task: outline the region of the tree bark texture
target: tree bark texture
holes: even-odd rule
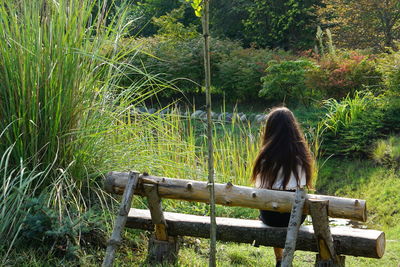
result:
[[[261,245],[265,246],[284,247],[287,228],[275,227],[270,227],[257,220],[251,220],[227,218],[217,217],[217,240]],[[346,227],[332,227],[331,231],[337,253],[339,254],[372,258],[381,258],[385,250],[385,236],[383,232],[374,230],[358,229],[353,229]],[[168,212],[164,212],[164,216],[168,225],[168,234],[171,236],[190,236],[204,238],[209,238],[210,232],[210,218],[206,216],[199,216]],[[131,209],[126,226],[132,228],[152,231],[154,228],[149,210]],[[311,251],[318,252],[317,244],[312,226],[301,226],[299,230],[296,246],[297,250]]]
[[[215,183],[215,198],[216,204],[228,206],[238,206],[264,210],[268,210],[282,212],[290,212],[295,196],[294,192],[281,191],[277,190],[259,189],[248,187],[231,185],[231,183],[225,184],[221,184]],[[177,199],[198,202],[209,203],[209,197],[208,182],[200,181],[150,176],[141,176],[140,183],[145,184],[157,184],[159,196],[163,198]],[[329,200],[328,215],[335,218],[343,218],[361,221],[366,221],[367,217],[366,212],[366,204],[365,200],[319,195],[307,194],[303,214],[309,214],[309,199]],[[127,182],[128,173],[124,172],[111,172],[106,175],[105,188],[107,192],[121,194]],[[144,195],[142,186],[138,186],[134,194]]]

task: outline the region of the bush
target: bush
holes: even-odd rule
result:
[[[392,51],[391,53],[385,54],[380,55],[378,62],[378,68],[383,77],[384,81],[384,83],[389,90],[396,94],[400,94],[400,52],[394,52]]]
[[[325,106],[328,110],[325,119],[322,120],[323,127],[322,144],[322,152],[328,154],[353,157],[360,156],[366,156],[371,153],[373,141],[381,138],[390,133],[396,134],[400,132],[399,118],[395,114],[400,113],[400,98],[390,97],[384,95],[376,97],[369,93],[362,94],[357,92],[353,98],[348,96],[340,102],[332,99],[325,102]]]
[[[327,55],[321,59],[317,60],[318,68],[313,68],[307,75],[306,83],[308,87],[311,87],[317,90],[326,98],[331,98],[340,99],[348,95],[353,96],[357,90],[370,89],[378,92],[382,84],[382,75],[378,70],[373,58],[374,57],[362,55],[353,51],[341,53],[338,56],[334,55]]]
[[[203,43],[203,39],[198,37],[177,42],[173,40],[163,38],[159,36],[144,38],[137,41],[142,43],[142,54],[134,58],[132,64],[137,65],[143,64],[148,72],[152,74],[156,74],[158,77],[171,82],[185,93],[195,93],[201,91],[201,86],[204,82]],[[212,39],[210,44],[211,52],[211,67],[212,81],[219,80],[216,76],[218,72],[218,65],[223,58],[227,58],[230,52],[241,47],[237,42],[225,40]],[[162,92],[169,97],[177,92],[169,91]],[[137,78],[131,76],[132,81]]]
[[[375,144],[375,147],[372,154],[372,157],[376,163],[377,163],[384,166],[398,168],[400,167],[400,137],[392,136],[387,139],[382,139],[378,140]]]
[[[257,99],[259,92],[262,88],[261,78],[265,75],[265,70],[267,67],[267,63],[273,59],[278,60],[289,57],[289,53],[283,51],[275,50],[248,48],[246,49],[239,47],[223,57],[217,64],[217,74],[214,81],[215,86],[219,87],[225,94],[227,98],[243,100],[244,99]]]
[[[269,100],[283,102],[295,102],[299,101],[307,105],[310,103],[311,99],[315,98],[318,94],[313,89],[306,85],[306,74],[316,68],[315,64],[308,60],[297,60],[295,61],[283,61],[279,63],[275,61],[272,61],[267,64],[271,65],[266,69],[266,75],[261,78],[263,85],[262,91],[260,89],[259,95]]]
[[[238,100],[258,98],[258,93],[262,87],[260,79],[264,74],[267,62],[274,59],[279,60],[289,58],[290,54],[284,51],[263,49],[248,48],[244,48],[237,42],[224,39],[217,39],[213,38],[210,45],[211,53],[211,66],[212,84],[216,89],[213,93],[224,93],[227,98],[231,100]],[[143,64],[147,72],[153,74],[157,74],[158,77],[171,82],[184,93],[200,93],[204,82],[203,43],[203,38],[199,36],[193,38],[181,39],[178,41],[158,35],[154,37],[144,38],[135,41],[131,40],[131,43],[138,42],[142,43],[142,54],[134,58],[133,66]],[[167,96],[172,96],[178,92],[169,90],[162,93]],[[131,76],[132,81],[136,78]],[[126,39],[125,43],[130,43]]]
[[[58,254],[64,255],[70,257],[77,257],[80,246],[95,246],[105,249],[106,239],[103,230],[98,231],[104,224],[98,215],[91,211],[85,213],[75,210],[69,209],[67,214],[60,216],[59,212],[47,207],[46,198],[42,195],[38,198],[34,198],[27,200],[27,205],[23,207],[26,211],[25,218],[23,222],[21,232],[23,245],[32,246],[37,248],[37,244],[40,243],[42,249],[52,250]],[[92,245],[87,241],[93,241]],[[98,242],[93,242],[95,240]]]

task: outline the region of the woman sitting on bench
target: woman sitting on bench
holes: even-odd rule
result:
[[[294,191],[305,186],[311,188],[312,178],[313,160],[309,149],[304,137],[304,135],[296,119],[291,111],[284,107],[274,108],[270,113],[269,113],[262,141],[262,146],[257,157],[255,162],[251,179],[257,188],[271,189],[276,190]],[[260,210],[260,218],[266,225],[274,227],[287,227],[290,219],[290,213],[281,213],[277,212]],[[283,249],[274,247],[274,251],[276,259],[276,266],[280,266],[283,254]],[[303,216],[302,223],[304,222],[306,216]]]

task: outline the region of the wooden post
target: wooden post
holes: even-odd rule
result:
[[[151,213],[152,221],[155,227],[155,236],[157,240],[168,241],[167,226],[166,221],[165,221],[163,213],[161,204],[161,200],[157,192],[157,186],[155,185],[144,184],[143,187],[148,200],[148,203],[149,209]]]
[[[301,219],[303,212],[304,203],[306,194],[304,189],[298,188],[296,191],[295,199],[292,208],[289,224],[287,230],[286,240],[285,245],[281,267],[291,267],[294,255],[298,233],[301,223]]]
[[[161,200],[158,194],[157,185],[149,184],[143,184],[145,194],[147,195],[149,209],[151,214],[152,222],[154,225],[154,235],[149,239],[148,250],[148,256],[147,261],[152,265],[165,263],[174,264],[177,262],[178,257],[179,245],[177,237],[168,237],[167,226],[162,209]]]
[[[131,203],[136,186],[138,182],[139,174],[138,172],[130,172],[128,182],[123,194],[119,212],[116,219],[112,234],[108,242],[106,253],[102,266],[104,267],[108,267],[112,266],[114,261],[116,248],[121,242],[121,233],[126,223],[128,214],[131,207]]]
[[[344,256],[339,257],[336,253],[329,225],[328,210],[329,200],[316,200],[310,199],[309,202],[311,216],[314,230],[314,234],[316,239],[319,253],[316,260],[315,266],[320,267],[335,267],[344,266]]]

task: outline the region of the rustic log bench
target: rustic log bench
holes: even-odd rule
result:
[[[199,216],[168,212],[162,212],[161,198],[165,198],[208,203],[209,199],[208,182],[151,176],[132,172],[112,172],[106,175],[105,188],[107,192],[128,195],[134,193],[126,193],[129,186],[133,190],[135,195],[147,196],[150,210],[130,209],[130,202],[123,201],[119,217],[125,217],[126,227],[154,231],[154,237],[149,240],[149,262],[176,261],[179,247],[177,241],[177,236],[189,236],[206,238],[210,237],[210,218],[206,216]],[[305,226],[297,227],[296,234],[294,241],[296,250],[300,250],[318,252],[316,266],[344,266],[344,255],[358,256],[373,258],[381,258],[385,250],[385,234],[381,231],[361,229],[354,229],[346,227],[329,227],[327,216],[361,221],[366,222],[366,202],[362,200],[310,194],[303,196],[303,205],[300,211],[304,214],[311,214],[313,221],[313,226]],[[228,184],[215,184],[216,203],[221,205],[245,207],[283,212],[292,212],[298,197],[294,192],[290,192],[253,188]],[[217,240],[252,244],[257,245],[288,248],[287,237],[290,228],[268,227],[258,220],[251,220],[217,217]],[[113,234],[110,240],[111,246],[120,241],[120,236]]]

